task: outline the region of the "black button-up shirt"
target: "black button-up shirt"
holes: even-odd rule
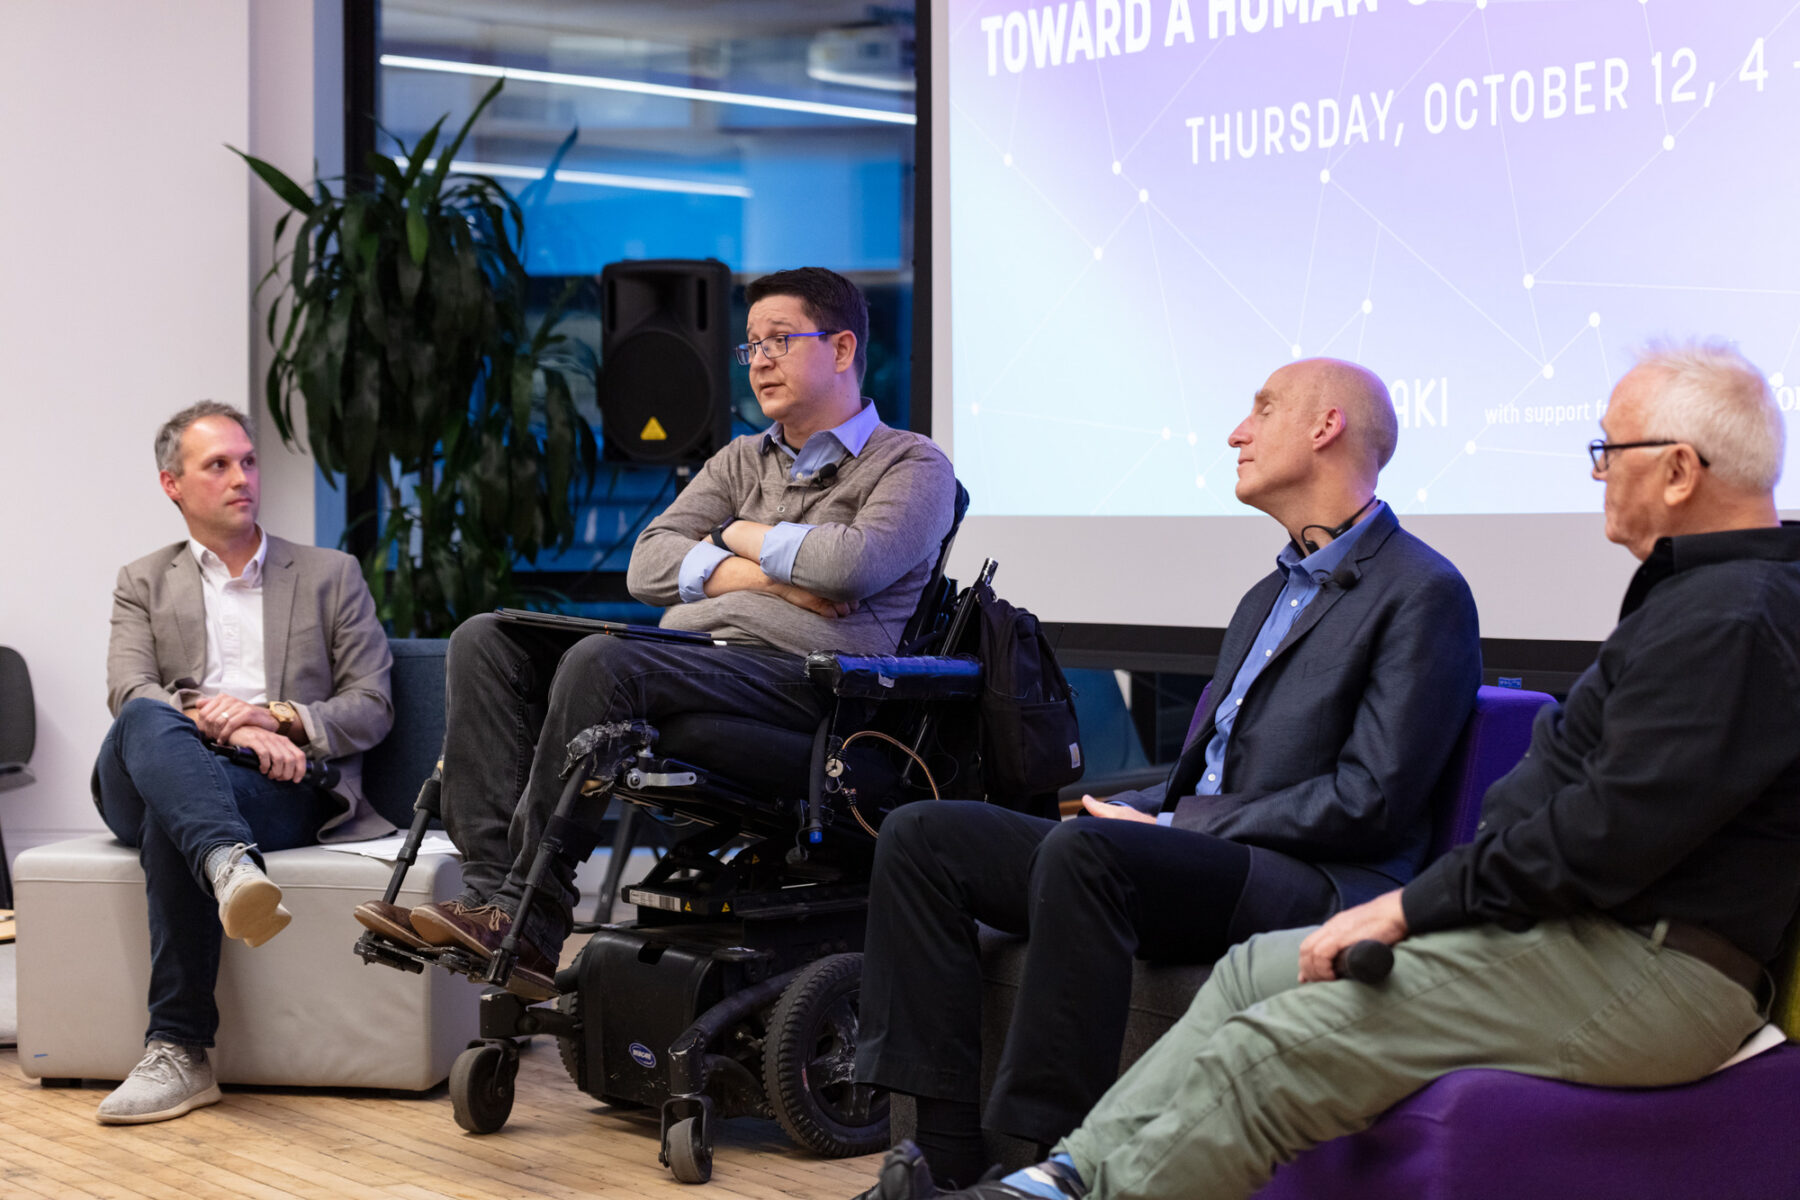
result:
[[[1709,927],[1761,961],[1772,959],[1800,901],[1800,525],[1662,538],[1631,581],[1618,624],[1562,706],[1539,712],[1526,758],[1487,791],[1475,840],[1451,850],[1406,886],[1401,900],[1410,930],[1420,932],[1484,921],[1516,926],[1541,917],[1600,911],[1632,924],[1668,917]]]

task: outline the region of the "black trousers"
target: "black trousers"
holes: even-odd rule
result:
[[[1135,957],[1173,963],[1213,961],[1228,948],[1234,912],[1251,872],[1251,849],[1210,835],[1134,822],[1086,817],[1058,823],[975,802],[918,802],[894,811],[881,827],[872,886],[861,994],[857,1079],[903,1093],[959,1101],[979,1100],[981,1053],[981,973],[975,923],[1029,936],[1023,978],[982,1125],[991,1130],[1047,1144],[1070,1132],[1118,1076]],[[1320,920],[1335,908],[1335,894],[1326,876],[1308,868],[1286,874],[1318,888],[1309,909]]]
[[[561,792],[567,743],[581,730],[604,721],[641,718],[653,721],[684,712],[739,713],[788,728],[811,731],[824,714],[824,703],[798,656],[759,647],[710,647],[596,635],[574,640],[563,634],[507,622],[484,613],[460,625],[451,638],[447,666],[446,724],[441,801],[445,829],[464,856],[465,900],[496,903],[514,912],[541,837]],[[560,942],[573,920],[575,861],[557,862],[531,917],[532,934],[547,946]],[[578,819],[597,823],[604,813],[587,810]]]

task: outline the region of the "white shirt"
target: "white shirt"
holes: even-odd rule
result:
[[[227,694],[256,705],[267,702],[263,629],[263,568],[268,546],[267,537],[259,530],[259,549],[238,578],[233,578],[222,558],[190,538],[189,547],[200,567],[203,586],[206,649],[205,674],[199,689],[204,697]]]

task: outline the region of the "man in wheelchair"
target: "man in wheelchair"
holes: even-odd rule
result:
[[[518,922],[517,955],[507,987],[530,1000],[550,998],[560,946],[572,927],[575,871],[601,814],[575,807],[577,830],[524,913],[519,912],[529,870],[558,803],[572,740],[600,726],[616,746],[591,746],[597,759],[613,752],[615,768],[653,736],[641,724],[685,713],[741,714],[768,725],[812,734],[829,702],[808,678],[802,655],[821,649],[868,655],[894,654],[953,523],[957,486],[947,457],[926,437],[884,426],[859,388],[866,365],[867,306],[857,286],[827,269],[804,268],[768,275],[748,285],[747,343],[737,348],[763,412],[775,422],[766,432],[738,438],[718,452],[636,542],[627,579],[634,597],[668,608],[663,627],[703,635],[690,642],[567,633],[486,614],[460,625],[449,644],[440,803],[444,827],[463,855],[464,888],[458,898],[409,910],[380,900],[358,906],[357,920],[384,938],[413,948],[456,947],[486,962]]]

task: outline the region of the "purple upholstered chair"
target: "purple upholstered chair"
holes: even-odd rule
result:
[[[1485,1069],[1452,1072],[1391,1109],[1366,1131],[1322,1144],[1279,1170],[1257,1200],[1521,1200],[1539,1197],[1578,1197],[1582,1200],[1789,1200],[1800,1198],[1800,1046],[1784,1045],[1689,1085],[1658,1089],[1603,1089]],[[1472,835],[1485,787],[1523,753],[1541,694],[1485,688],[1455,762],[1477,772],[1461,790],[1436,840],[1439,851]]]

